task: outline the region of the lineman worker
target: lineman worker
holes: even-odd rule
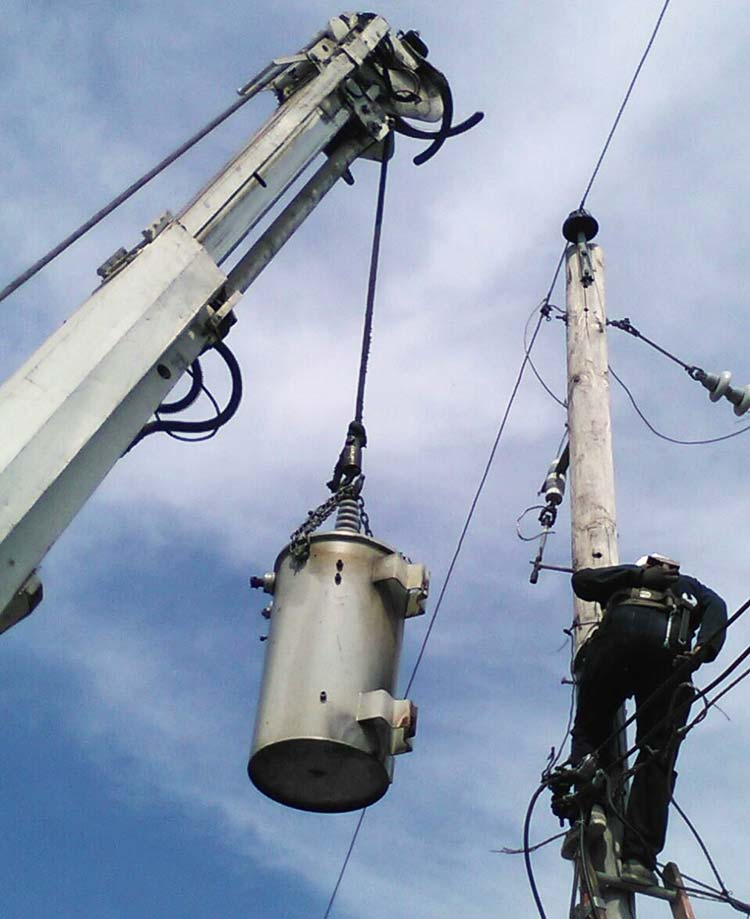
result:
[[[640,558],[636,564],[577,570],[572,577],[572,586],[578,598],[599,603],[604,613],[601,624],[581,649],[577,708],[572,734],[570,763],[574,768],[600,766],[606,771],[616,758],[616,742],[602,748],[612,734],[616,712],[628,697],[635,696],[638,754],[625,817],[622,851],[624,880],[647,885],[659,884],[653,868],[665,842],[668,808],[676,777],[674,765],[681,738],[677,731],[685,725],[694,692],[689,675],[704,662],[714,660],[722,647],[727,616],[725,602],[713,591],[694,578],[679,573],[679,563],[655,554]],[[592,820],[602,821],[603,814],[595,804]],[[600,835],[602,827],[591,825],[592,835]]]

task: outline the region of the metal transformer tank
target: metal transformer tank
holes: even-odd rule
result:
[[[374,538],[343,530],[311,535],[309,557],[299,562],[287,547],[278,555],[273,574],[263,578],[264,589],[275,597],[267,612],[271,623],[248,772],[257,789],[284,805],[315,812],[344,812],[368,806],[383,796],[392,778],[392,755],[409,751],[416,726],[416,710],[410,701],[393,699],[405,618],[423,613],[428,589],[428,574],[423,565],[411,564],[404,556]]]

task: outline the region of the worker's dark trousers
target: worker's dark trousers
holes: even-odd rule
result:
[[[674,654],[664,648],[667,616],[658,609],[623,604],[609,611],[602,625],[586,646],[579,683],[577,711],[572,731],[571,762],[576,764],[586,755],[596,751],[600,765],[607,769],[616,757],[615,743],[607,749],[598,749],[613,732],[615,713],[627,697],[635,696],[637,729],[636,738],[639,751],[627,807],[623,843],[623,857],[635,859],[652,869],[665,842],[668,808],[676,776],[673,770],[679,744],[676,730],[686,723],[693,694],[688,673],[675,678]]]

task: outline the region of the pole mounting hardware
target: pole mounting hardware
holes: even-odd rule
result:
[[[594,281],[594,269],[588,244],[598,233],[599,225],[595,218],[583,208],[579,208],[578,210],[571,212],[563,223],[562,232],[565,239],[569,242],[576,245],[578,253],[581,272],[581,282],[584,287],[590,286]]]

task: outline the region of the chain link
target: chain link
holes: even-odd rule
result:
[[[365,508],[365,504],[364,499],[360,493],[358,501],[361,522],[365,535],[369,537],[373,537],[373,533],[370,526],[369,516]]]
[[[297,562],[302,563],[309,557],[310,549],[310,535],[328,519],[344,500],[351,499],[356,500],[359,508],[364,531],[367,536],[372,537],[368,515],[365,509],[361,491],[365,476],[359,476],[354,481],[344,485],[328,499],[314,510],[309,511],[307,519],[293,532],[290,538],[290,553]]]

